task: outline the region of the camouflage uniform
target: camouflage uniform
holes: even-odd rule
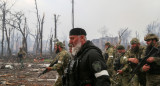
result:
[[[143,46],[139,46],[139,48],[136,52],[131,50],[130,48],[126,54],[126,57],[129,58],[136,58],[140,61],[144,56],[144,52],[145,48]],[[145,73],[143,73],[139,71],[136,75],[135,73],[135,75],[132,80],[133,80],[133,86],[137,86],[142,85],[143,86],[144,85],[145,86],[146,79],[145,78]],[[128,68],[130,66],[132,70],[137,66],[137,64],[129,62]],[[139,43],[139,40],[136,38],[134,38],[130,41],[131,45],[135,43]],[[126,59],[126,63],[128,60],[129,59]]]
[[[131,67],[130,69],[129,64],[125,63],[125,61],[124,60],[128,58],[124,55],[122,55],[120,59],[120,64],[122,64],[124,66],[120,69],[124,72],[121,74],[120,73],[121,77],[121,86],[131,86],[131,84],[127,81],[129,80],[131,76],[130,77]]]
[[[24,68],[23,59],[25,58],[26,54],[26,53],[21,47],[18,53],[19,62],[21,63],[21,68]]]
[[[146,79],[147,83],[146,81],[146,86],[160,86],[160,52],[155,52],[156,53],[152,53],[150,57],[153,57],[154,59],[154,61],[153,62],[148,64],[149,66],[150,64],[150,68],[147,72],[146,75]],[[145,36],[144,40],[146,41],[155,39],[157,42],[157,43],[153,45],[154,47],[158,49],[158,51],[160,51],[160,45],[159,41],[158,43],[159,39],[155,34],[149,34]],[[146,56],[148,54],[146,49]]]
[[[116,58],[114,64],[114,68],[116,71],[121,70],[124,72],[121,74],[116,74],[117,78],[118,78],[116,82],[119,83],[115,86],[130,86],[130,83],[129,85],[128,81],[130,77],[130,75],[131,67],[130,69],[128,65],[129,65],[126,61],[125,63],[125,59],[127,59],[126,55],[125,57],[125,52],[123,53],[119,53],[117,52],[116,54]],[[117,50],[125,50],[124,46],[120,45],[118,47],[117,45]]]
[[[71,57],[69,53],[64,49],[61,49],[63,50],[59,52],[52,62],[55,62],[57,60],[58,61],[57,64],[56,64],[50,69],[55,70],[58,72],[58,78],[54,85],[55,86],[62,86],[62,76],[64,73],[65,68],[66,68],[70,58]]]
[[[108,47],[105,51],[105,53],[108,57],[109,58],[105,61],[107,61],[106,64],[108,69],[107,69],[110,76],[110,80],[112,85],[116,83],[115,82],[113,78],[113,77],[116,73],[114,70],[113,64],[114,58],[114,49],[110,43],[108,42],[104,45],[108,45]],[[105,55],[103,53],[103,55],[105,59]]]

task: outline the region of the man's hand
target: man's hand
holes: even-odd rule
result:
[[[136,58],[128,58],[128,62],[129,61],[133,63],[138,64],[139,60]]]
[[[121,70],[117,70],[118,74],[122,74],[124,72]]]
[[[154,57],[149,57],[146,61],[150,63],[151,63],[155,61]]]
[[[48,73],[50,71],[52,70],[52,67],[48,67],[46,68]]]
[[[150,69],[150,65],[145,64],[142,68],[142,70],[146,72],[147,71]]]

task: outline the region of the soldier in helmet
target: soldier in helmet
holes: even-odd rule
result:
[[[114,68],[117,73],[116,75],[117,77],[116,76],[117,80],[116,78],[118,84],[115,86],[130,86],[129,82],[128,81],[130,78],[130,71],[131,71],[129,67],[127,66],[130,65],[126,62],[123,61],[128,58],[125,56],[125,49],[123,45],[118,45],[116,49],[117,49],[116,57],[114,63]]]
[[[146,40],[147,47],[145,53],[146,56],[154,47],[156,50],[153,54],[152,52],[150,56],[146,61],[147,61],[147,65],[146,63],[142,68],[143,71],[146,72],[146,86],[160,86],[160,51],[159,53],[160,49],[160,44],[158,43],[159,39],[155,34],[147,34],[144,38],[145,42]]]
[[[64,73],[64,71],[68,63],[71,56],[70,55],[64,48],[64,44],[61,42],[57,42],[55,45],[55,51],[57,55],[52,62],[56,62],[57,60],[57,64],[53,65],[53,67],[47,67],[48,72],[49,71],[52,70],[56,70],[58,73],[58,78],[56,82],[55,81],[54,86],[62,86],[62,76]]]
[[[137,38],[133,38],[130,42],[131,46],[131,49],[129,49],[125,56],[128,58],[124,60],[128,61],[126,62],[129,62],[129,66],[128,67],[130,66],[133,71],[134,69],[142,58],[144,57],[144,49],[146,49],[142,46],[140,46],[140,43],[138,39]],[[140,83],[140,86],[145,86],[146,82],[145,75],[145,73],[140,72],[140,69],[139,72],[136,74],[135,75],[132,80],[133,84],[133,86],[139,86]]]

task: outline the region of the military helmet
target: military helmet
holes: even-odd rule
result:
[[[105,45],[110,45],[110,42],[106,42]]]
[[[121,50],[125,49],[123,45],[118,45],[117,48],[117,50]]]
[[[56,41],[56,45],[62,47],[63,49],[64,45],[63,43],[58,41],[57,43]]]
[[[147,34],[144,38],[145,41],[149,40],[154,39],[157,41],[159,41],[159,39],[157,35],[153,34]]]
[[[141,43],[138,41],[140,40],[136,38],[132,38],[132,40],[130,42],[131,46],[133,44]]]

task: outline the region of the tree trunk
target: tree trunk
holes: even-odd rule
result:
[[[40,55],[42,56],[43,44],[43,30],[44,18],[45,14],[44,16],[44,13],[42,19],[41,24],[40,37],[41,46],[40,47]]]
[[[6,28],[5,29],[6,35],[7,45],[8,43],[7,48],[7,52],[8,54],[6,55],[11,56],[11,52],[10,45],[10,37],[9,38],[8,33],[10,36],[10,30],[9,28],[9,34],[8,32]]]
[[[1,51],[1,56],[3,56],[4,52],[4,30],[6,26],[5,19],[6,21],[5,16],[5,12],[6,14],[5,9],[5,4],[4,2],[4,7],[2,12],[3,14],[2,27],[2,35],[1,48],[2,48]]]

